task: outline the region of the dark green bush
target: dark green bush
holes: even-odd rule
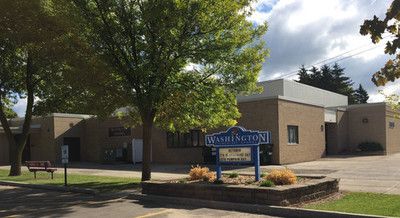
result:
[[[265,180],[261,182],[260,185],[262,187],[274,187],[275,186],[274,182],[273,182],[270,180]]]
[[[224,183],[223,180],[217,180],[217,179],[212,183],[217,184],[223,184]]]
[[[362,151],[383,151],[383,147],[380,143],[374,142],[363,142],[358,145],[358,148]]]
[[[230,173],[228,175],[229,178],[236,178],[240,175],[238,173],[234,172]]]

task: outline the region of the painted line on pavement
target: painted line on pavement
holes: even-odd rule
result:
[[[170,209],[164,209],[164,210],[152,213],[147,214],[140,216],[135,217],[137,218],[146,218],[155,216],[170,212],[172,210]]]

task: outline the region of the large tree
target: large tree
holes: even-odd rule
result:
[[[382,38],[384,33],[389,33],[393,36],[393,40],[386,42],[385,54],[395,55],[395,57],[387,61],[384,67],[374,74],[372,80],[377,86],[384,86],[387,82],[391,81],[392,82],[400,77],[400,53],[398,52],[400,48],[400,34],[399,30],[400,18],[400,0],[394,0],[388,9],[385,16],[382,20],[376,16],[369,20],[365,20],[363,24],[360,29],[360,33],[363,35],[370,35],[371,39],[374,44],[379,43]]]
[[[89,60],[75,48],[84,48],[83,43],[75,38],[73,33],[76,25],[72,25],[68,22],[74,18],[69,16],[70,12],[67,7],[70,3],[60,0],[2,0],[0,10],[0,116],[0,120],[10,146],[11,153],[10,158],[11,166],[9,176],[17,176],[21,174],[21,163],[22,153],[29,135],[31,122],[36,99],[45,100],[52,94],[56,87],[68,85],[66,79],[76,72]],[[22,133],[15,138],[8,123],[10,105],[22,98],[26,98],[27,103],[22,128]]]
[[[326,90],[338,93],[344,95],[348,96],[349,104],[353,104],[357,102],[356,101],[354,95],[354,90],[352,86],[353,84],[352,80],[344,74],[344,68],[340,67],[336,62],[332,67],[328,65],[323,65],[321,68],[313,67],[310,69],[306,69],[304,65],[300,67],[298,74],[299,78],[298,82]]]
[[[232,125],[240,115],[238,111],[235,97],[238,93],[258,91],[256,84],[259,72],[267,53],[261,36],[266,32],[266,25],[256,26],[245,18],[253,11],[250,7],[252,0],[224,0],[216,1],[206,0],[200,1],[194,0],[73,0],[77,9],[85,19],[89,32],[88,37],[93,46],[113,70],[115,95],[124,94],[124,104],[128,109],[130,117],[142,125],[144,146],[142,176],[142,180],[148,180],[152,177],[150,164],[152,144],[152,130],[155,124],[163,129],[184,131],[193,128],[212,128],[224,125]],[[120,106],[122,102],[118,100],[114,107]],[[107,102],[113,104],[112,100]]]

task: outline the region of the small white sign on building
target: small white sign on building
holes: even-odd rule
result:
[[[61,152],[62,164],[67,164],[68,162],[69,156],[69,152],[68,145],[62,145],[61,148]]]

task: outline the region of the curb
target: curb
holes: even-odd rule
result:
[[[208,208],[234,211],[257,214],[261,214],[265,215],[283,217],[307,217],[330,218],[335,218],[339,217],[344,218],[358,218],[385,217],[383,216],[369,215],[361,214],[316,210],[291,207],[272,206],[251,204],[236,203],[216,201],[202,200],[198,199],[182,198],[154,195],[136,194],[132,194],[128,197],[136,200],[156,202],[162,204],[170,204],[183,206],[196,207],[203,207]]]
[[[96,195],[100,192],[97,190],[86,188],[70,187],[50,185],[35,184],[31,184],[16,182],[4,181],[0,181],[0,185],[5,186],[11,186],[28,188],[37,189],[41,189],[53,191],[69,192],[76,193],[88,194],[95,195]]]

